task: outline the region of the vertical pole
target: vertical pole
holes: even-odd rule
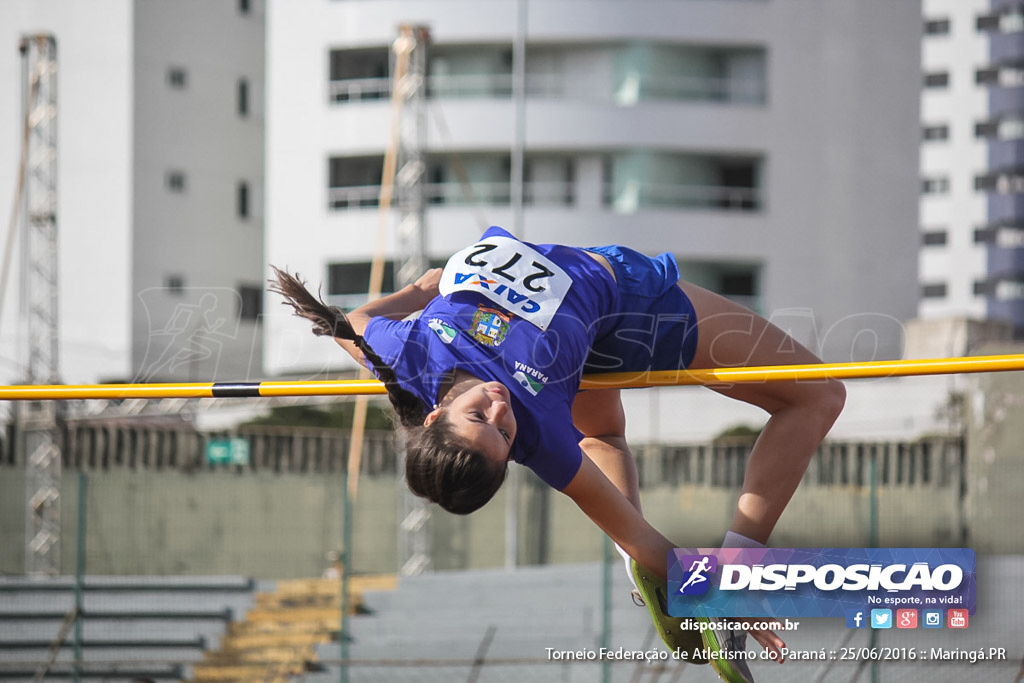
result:
[[[340,578],[341,584],[341,609],[339,643],[340,658],[341,662],[339,671],[340,683],[348,683],[349,633],[348,625],[350,569],[352,557],[351,549],[352,543],[351,508],[347,473],[343,470],[341,491],[342,495],[342,569]]]
[[[877,475],[877,465],[878,453],[877,449],[873,449],[870,461],[869,528],[869,547],[873,548],[878,547],[878,498]],[[870,677],[871,683],[879,683],[880,679],[879,663],[873,660],[871,664],[871,672]],[[878,646],[878,629],[871,628],[869,634],[869,647],[873,649]]]
[[[525,47],[527,8],[527,0],[517,0],[517,21],[513,49],[512,93],[515,110],[515,128],[510,171],[510,201],[513,213],[513,223],[512,232],[522,239],[524,235],[523,216],[523,201],[525,117]],[[506,482],[505,533],[506,542],[505,553],[505,567],[512,570],[518,565],[519,545],[518,520],[519,478],[514,471],[510,471]]]
[[[509,470],[504,486],[506,499],[505,500],[505,569],[514,570],[518,565],[519,546],[518,521],[519,478],[517,468],[513,467]]]
[[[77,683],[80,679],[80,670],[82,659],[82,643],[83,639],[82,628],[86,540],[87,484],[87,474],[81,470],[78,477],[77,534],[76,555],[75,606],[73,680]]]
[[[54,36],[40,34],[21,37],[20,48],[23,61],[23,79],[25,86],[24,131],[27,153],[24,174],[24,229],[21,304],[26,327],[27,384],[59,384],[58,353],[57,154],[57,56]],[[26,473],[26,574],[33,576],[56,576],[60,569],[60,490],[61,464],[59,410],[54,401],[33,401],[17,407],[18,425],[23,438]]]
[[[602,623],[601,646],[607,650],[611,647],[611,586],[612,558],[614,554],[611,538],[603,534],[602,590]],[[611,661],[607,658],[602,658],[602,683],[610,683],[611,677]]]
[[[526,43],[528,9],[527,0],[517,0],[517,20],[513,46],[512,83],[512,94],[515,111],[515,120],[514,140],[510,163],[511,202],[513,214],[513,233],[521,239],[525,237],[523,220],[525,153],[525,115],[526,81],[525,77]]]

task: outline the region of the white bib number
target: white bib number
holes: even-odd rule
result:
[[[439,288],[441,294],[446,296],[457,291],[469,291],[478,293],[541,329],[547,328],[561,304],[572,283],[572,279],[563,269],[528,245],[507,237],[495,236],[483,240],[452,255],[444,268]]]

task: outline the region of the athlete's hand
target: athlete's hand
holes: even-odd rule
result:
[[[782,648],[786,646],[781,638],[771,630],[752,630],[748,630],[749,635],[761,645],[765,650],[775,653],[775,657],[771,658],[782,664],[783,660]]]
[[[439,295],[439,284],[442,272],[442,268],[434,268],[427,271],[422,275],[413,283],[413,287],[420,289],[430,300]]]

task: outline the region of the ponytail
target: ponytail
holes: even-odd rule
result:
[[[400,386],[394,370],[381,359],[361,335],[357,334],[342,309],[327,305],[321,298],[310,293],[297,277],[271,266],[275,274],[268,291],[280,294],[296,315],[312,322],[314,335],[328,336],[353,342],[363,354],[385,386],[406,438],[406,481],[413,493],[439,504],[443,509],[456,514],[467,514],[481,507],[494,496],[506,477],[508,464],[495,465],[456,434],[444,413],[428,427],[422,425],[428,408],[415,395]]]
[[[279,294],[285,299],[283,303],[292,307],[295,315],[313,322],[313,333],[318,336],[327,336],[353,342],[363,354],[387,389],[388,397],[399,418],[401,425],[405,427],[421,427],[427,410],[422,401],[411,392],[401,387],[394,371],[372,348],[361,335],[356,333],[342,308],[327,305],[321,298],[310,293],[301,280],[287,272],[271,266],[275,276],[270,282],[269,291]]]

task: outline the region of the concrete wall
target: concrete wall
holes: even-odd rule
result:
[[[970,544],[979,552],[998,552],[1009,546],[1019,551],[1024,545],[1021,523],[1024,518],[1024,504],[1021,497],[1021,483],[1024,479],[1024,376],[1019,372],[978,375],[967,397],[967,430],[970,447],[970,464],[967,475],[967,506],[970,529]],[[990,347],[980,350],[987,354],[1021,351],[1019,346],[1014,349],[1006,347]]]
[[[173,575],[242,574],[265,579],[317,576],[327,567],[326,553],[340,548],[342,523],[341,474],[201,470],[195,473],[122,467],[88,473],[86,569],[91,574],[150,574]],[[963,546],[965,535],[980,552],[1019,553],[1024,547],[1012,532],[1016,521],[1012,474],[1024,474],[1021,455],[995,459],[989,466],[971,461],[969,508],[964,507],[962,458],[957,443],[938,439],[927,443],[833,444],[814,461],[773,537],[773,546],[868,546],[872,521],[869,461],[877,461],[877,536],[880,546]],[[646,449],[641,456],[644,511],[655,526],[681,546],[716,546],[733,514],[745,452],[741,449],[713,457],[707,446]],[[519,468],[519,564],[585,562],[602,558],[602,536],[569,499],[541,485],[529,471]],[[499,567],[505,565],[505,488],[485,509],[465,518],[433,510],[434,568],[442,569]],[[353,521],[354,571],[391,572],[396,570],[398,483],[392,475],[362,476]],[[24,470],[6,467],[0,475],[0,574],[24,572]],[[77,472],[67,471],[62,482],[62,573],[74,573],[77,507]]]

